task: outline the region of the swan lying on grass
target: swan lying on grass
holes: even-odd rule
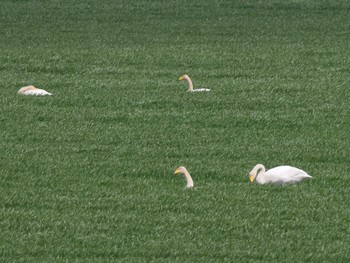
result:
[[[280,185],[291,184],[300,182],[305,179],[309,179],[313,177],[309,175],[304,171],[295,167],[287,166],[279,166],[271,169],[265,172],[265,168],[263,164],[258,164],[250,171],[249,176],[250,182],[256,181],[259,184],[273,184]]]
[[[25,95],[33,95],[40,96],[49,95],[53,95],[53,94],[46,91],[42,89],[39,89],[31,85],[30,86],[22,87],[18,92],[18,94]]]
[[[210,91],[210,89],[203,88],[193,89],[193,85],[192,81],[189,76],[185,74],[186,75],[182,75],[179,79],[179,81],[184,80],[186,80],[188,84],[189,87],[187,91],[190,92],[203,92]]]
[[[175,174],[182,173],[180,174],[184,174],[187,184],[186,187],[189,188],[193,188],[194,186],[194,184],[191,176],[187,170],[184,166],[182,166],[178,167],[175,171]]]

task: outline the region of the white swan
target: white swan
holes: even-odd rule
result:
[[[48,95],[52,95],[52,93],[50,93],[42,89],[39,89],[31,85],[30,86],[22,87],[18,92],[18,94],[25,95],[34,95],[41,96]]]
[[[210,89],[203,88],[193,89],[193,85],[192,81],[189,76],[185,74],[186,75],[182,75],[179,79],[179,81],[184,80],[186,80],[188,84],[189,88],[187,91],[190,92],[201,92],[210,91]]]
[[[259,184],[272,184],[281,185],[297,183],[305,179],[313,178],[304,171],[295,167],[287,166],[279,166],[271,169],[265,172],[265,167],[261,164],[257,164],[251,171],[249,174],[250,183],[255,180]]]
[[[184,166],[182,166],[178,167],[175,171],[175,174],[181,173],[184,174],[185,178],[187,182],[187,183],[186,187],[189,188],[193,188],[194,186],[194,184],[191,176],[187,170]]]

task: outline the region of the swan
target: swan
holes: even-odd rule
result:
[[[250,183],[255,180],[259,184],[272,184],[281,185],[297,183],[305,179],[311,179],[312,177],[302,170],[295,167],[289,166],[279,166],[271,169],[265,172],[265,167],[261,164],[256,164],[249,174]]]
[[[34,95],[41,96],[48,95],[52,95],[52,93],[50,93],[42,89],[39,89],[31,85],[30,86],[22,87],[18,92],[18,94],[25,95]]]
[[[210,89],[203,88],[193,89],[193,85],[192,81],[189,76],[185,74],[186,75],[182,75],[179,79],[179,81],[184,80],[186,80],[188,84],[189,88],[187,91],[190,92],[197,92],[210,91]]]
[[[175,171],[175,174],[181,173],[184,174],[185,178],[187,182],[186,188],[193,188],[194,186],[194,184],[191,176],[187,170],[184,166],[182,166],[178,167]]]

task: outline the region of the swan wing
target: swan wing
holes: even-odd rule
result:
[[[309,178],[313,178],[304,171],[298,168],[290,166],[279,166],[268,170],[265,174],[265,179],[270,183],[277,184],[281,184],[296,183],[301,181],[304,179]]]
[[[52,94],[42,89],[36,89],[34,90],[29,90],[25,92],[24,91],[24,95],[32,95],[41,96],[48,95],[52,95]]]
[[[203,88],[200,88],[192,90],[192,92],[206,92],[211,90],[209,89]]]

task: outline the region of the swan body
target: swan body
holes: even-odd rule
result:
[[[292,184],[300,182],[306,179],[311,179],[312,177],[302,170],[298,168],[290,166],[279,166],[266,171],[264,165],[258,163],[251,171],[249,174],[249,178],[252,183],[254,180],[259,184],[274,184],[279,185]]]
[[[53,94],[42,89],[39,89],[31,85],[30,86],[22,87],[18,92],[18,94],[25,95],[33,95],[40,96],[51,95]]]
[[[194,186],[194,184],[191,176],[187,170],[184,166],[182,166],[178,167],[175,171],[175,174],[182,173],[180,174],[184,174],[185,178],[187,183],[186,188],[193,188]]]
[[[189,87],[187,91],[190,92],[206,92],[211,90],[209,89],[203,88],[193,89],[193,85],[192,81],[189,76],[185,74],[186,75],[182,75],[179,79],[179,81],[184,80],[186,80],[188,84]]]
[[[194,89],[190,92],[203,92],[210,91],[210,89],[202,88],[197,88],[199,89]]]

